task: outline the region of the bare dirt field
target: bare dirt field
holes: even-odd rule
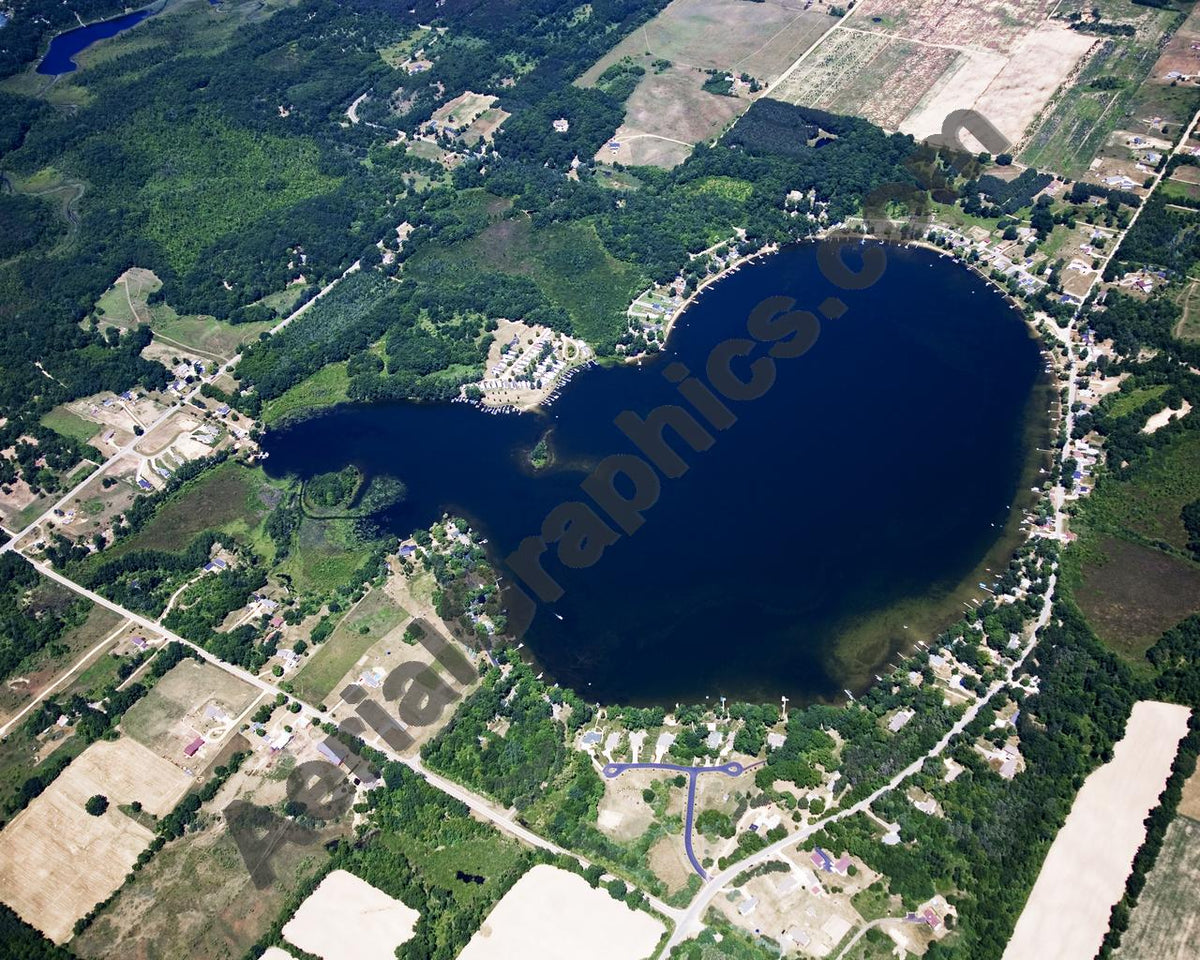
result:
[[[421,914],[345,870],[336,870],[326,876],[283,929],[283,937],[301,949],[327,960],[393,960],[397,947],[410,939]]]
[[[1015,0],[1011,3],[987,0],[860,0],[847,24],[859,27],[871,27],[928,43],[952,45],[960,44],[1006,52],[1012,49],[1031,27],[1042,22],[1057,4],[1052,0]]]
[[[189,658],[172,668],[145,697],[128,710],[121,723],[122,731],[158,755],[178,766],[197,770],[216,756],[218,744],[230,731],[234,723],[258,697],[260,691],[210,663],[199,663]],[[207,743],[192,757],[185,756],[183,750],[199,736]]]
[[[862,116],[887,129],[895,130],[960,55],[958,50],[917,44],[907,39],[863,30],[839,28],[829,34],[799,69],[792,73],[772,91],[772,96],[795,104]]]
[[[461,954],[458,960],[558,960],[564,956],[577,960],[638,960],[650,956],[664,931],[661,922],[644,912],[632,910],[602,889],[593,889],[582,877],[545,864],[532,867],[493,909]]]
[[[1005,960],[1021,960],[1034,956],[1048,960],[1092,960],[1108,928],[1111,907],[1120,899],[1135,853],[1145,837],[1144,819],[1154,806],[1166,782],[1180,740],[1187,732],[1189,709],[1180,706],[1144,700],[1134,705],[1123,739],[1115,746],[1113,759],[1087,777],[1062,828],[1053,843],[1004,954]]]
[[[1200,941],[1200,914],[1196,909],[1195,892],[1200,884],[1200,823],[1180,815],[1168,827],[1160,853],[1130,918],[1129,925],[1114,956],[1123,960],[1194,960]]]
[[[1064,24],[1044,21],[1050,4],[1043,0],[1009,4],[944,0],[906,0],[900,3],[872,0],[859,5],[845,22],[826,34],[809,54],[770,91],[772,96],[792,103],[862,116],[888,129],[910,133],[920,139],[940,131],[944,118],[953,110],[973,107],[981,112],[1015,144],[1097,38],[1068,29]]]
[[[99,742],[89,747],[0,834],[0,898],[26,920],[59,944],[71,935],[73,923],[119,887],[140,852],[148,845],[154,834],[119,810],[118,805],[140,800],[145,810],[156,815],[167,814],[189,786],[190,778],[130,738]],[[88,798],[99,793],[111,802],[103,816],[90,816],[83,807]]]
[[[1026,34],[1017,44],[995,73],[991,72],[999,59],[993,54],[985,57],[973,52],[965,56],[943,85],[913,111],[900,126],[901,130],[921,139],[939,131],[944,117],[952,110],[968,107],[977,110],[1014,144],[1022,140],[1026,131],[1059,86],[1072,72],[1079,61],[1097,40],[1093,37],[1071,30],[1060,24],[1046,23]],[[979,93],[975,92],[985,79],[987,83]]]

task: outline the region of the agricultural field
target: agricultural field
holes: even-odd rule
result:
[[[164,675],[147,695],[128,710],[121,721],[122,732],[181,769],[198,771],[211,764],[219,752],[221,743],[260,695],[260,691],[216,666],[186,658]],[[186,757],[183,750],[198,737],[206,742],[193,757]]]
[[[713,137],[750,105],[750,95],[743,89],[735,96],[723,96],[702,90],[709,69],[749,75],[764,86],[774,80],[835,23],[824,0],[809,5],[796,0],[767,0],[749,5],[741,0],[674,0],[660,14],[619,43],[579,78],[579,85],[594,86],[606,69],[624,59],[646,70],[627,102],[624,121],[612,138],[621,145],[615,152],[605,145],[597,155],[597,160],[635,165],[675,166],[686,158],[695,143]]]
[[[311,831],[295,826],[278,834],[264,858],[254,857],[260,883],[253,878],[230,825],[259,837],[277,821],[265,811],[276,810],[287,800],[286,779],[297,759],[289,752],[274,754],[263,751],[229,779],[206,808],[205,827],[165,846],[71,946],[79,957],[103,960],[115,956],[166,959],[178,957],[241,957],[265,933],[298,886],[324,866],[329,856],[323,845],[347,834],[349,827],[344,818]],[[251,750],[251,744],[236,734],[231,745],[242,750]]]
[[[1146,834],[1145,818],[1153,809],[1169,775],[1180,739],[1187,733],[1188,707],[1142,700],[1134,705],[1123,737],[1115,746],[1112,759],[1087,777],[1050,849],[1004,954],[1005,960],[1020,960],[1040,954],[1042,944],[1055,944],[1055,956],[1068,957],[1094,956],[1108,928],[1110,908],[1121,898],[1133,859]]]
[[[1119,960],[1141,960],[1148,957],[1157,960],[1188,960],[1195,956],[1197,943],[1200,939],[1200,917],[1195,908],[1195,892],[1200,881],[1200,822],[1180,814],[1169,826],[1155,864],[1148,876],[1119,947],[1112,955]]]
[[[330,636],[306,661],[300,672],[292,682],[296,696],[313,703],[322,703],[338,688],[340,683],[372,647],[407,621],[410,616],[382,589],[372,589],[343,618]],[[400,646],[402,642],[399,636],[393,636],[390,642]]]
[[[800,105],[861,116],[889,130],[898,130],[922,139],[939,132],[947,115],[956,109],[975,108],[1014,143],[1021,140],[1027,127],[1097,39],[1046,20],[1051,5],[1041,0],[1017,5],[959,4],[941,0],[911,0],[900,5],[874,0],[856,6],[850,16],[831,30],[770,92],[773,97]]]
[[[1135,26],[1136,36],[1100,37],[1080,65],[1073,82],[1050,102],[1029,130],[1019,157],[1024,163],[1075,177],[1085,175],[1115,129],[1143,135],[1164,135],[1163,125],[1171,119],[1154,100],[1143,93],[1159,59],[1160,47],[1168,33],[1181,22],[1181,12],[1122,4],[1114,14],[1114,22]]]
[[[61,943],[70,936],[74,922],[121,885],[137,857],[153,837],[151,831],[119,810],[118,805],[139,801],[149,814],[166,815],[185,791],[191,778],[129,738],[98,742],[85,751],[0,834],[0,897],[52,940]],[[109,798],[108,810],[96,817],[84,810],[85,802],[97,793]]]
[[[336,870],[328,874],[283,928],[283,938],[307,952],[328,960],[393,960],[398,947],[412,938],[419,913],[345,870]]]
[[[593,888],[579,876],[545,864],[533,867],[497,904],[460,956],[462,960],[506,960],[515,956],[531,960],[551,960],[565,954],[580,960],[636,960],[651,955],[664,931],[661,922],[612,898],[606,890]]]

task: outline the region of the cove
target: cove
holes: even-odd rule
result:
[[[1000,572],[1017,542],[1016,517],[1038,471],[1037,448],[1047,446],[1049,397],[1040,348],[1015,308],[968,269],[924,249],[889,247],[881,280],[861,292],[837,289],[820,273],[814,244],[799,244],[754,263],[709,288],[679,321],[662,356],[641,366],[596,367],[577,376],[548,413],[490,416],[464,404],[345,405],[267,433],[268,472],[308,477],[354,463],[367,474],[390,473],[408,484],[409,498],[385,518],[401,537],[449,512],[467,517],[484,532],[498,565],[528,536],[537,536],[548,511],[568,500],[585,500],[579,482],[605,455],[640,452],[612,421],[624,410],[645,416],[661,404],[687,404],[662,373],[675,360],[702,376],[714,345],[746,334],[747,314],[767,296],[790,296],[811,311],[832,295],[846,303],[844,316],[824,321],[817,343],[802,357],[777,361],[777,382],[760,400],[728,404],[738,419],[699,454],[667,432],[690,468],[679,480],[663,479],[661,496],[638,531],[622,538],[588,569],[568,569],[547,552],[544,564],[566,592],[550,609],[540,608],[523,638],[527,651],[550,676],[594,701],[665,704],[711,698],[825,700],[866,685],[886,658],[959,617],[964,600],[986,596],[977,586],[985,564]],[[549,428],[555,465],[536,475],[528,467],[528,451]]]
[[[77,69],[74,57],[99,40],[109,38],[140,23],[151,15],[151,10],[141,10],[83,26],[58,34],[52,39],[47,52],[36,68],[36,73],[55,76],[71,72]]]

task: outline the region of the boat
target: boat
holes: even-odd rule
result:
[[[554,613],[554,615],[559,621],[563,621],[564,619],[562,615],[557,613]]]

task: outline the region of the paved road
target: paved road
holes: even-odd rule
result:
[[[685,850],[692,867],[703,881],[710,877],[694,853],[693,842],[694,809],[698,775],[705,773],[721,773],[730,777],[739,777],[748,769],[738,762],[731,762],[720,766],[688,766],[660,763],[611,763],[602,768],[605,778],[614,779],[629,769],[647,769],[664,770],[687,774],[689,779],[689,785],[684,828]]]
[[[161,635],[168,641],[175,641],[194,651],[206,661],[273,696],[282,693],[301,705],[300,717],[320,723],[337,723],[333,717],[292,694],[287,694],[271,682],[225,661],[155,621],[127,609],[103,596],[85,588],[42,562],[30,560],[41,574],[99,605],[116,612],[147,631]],[[570,855],[590,866],[589,861],[546,840],[516,821],[511,814],[462,786],[425,768],[418,757],[406,757],[397,753],[376,736],[368,742],[391,760],[403,763],[426,778],[436,788],[458,800],[499,829],[529,844],[557,854]],[[656,911],[677,924],[683,912],[647,894],[647,900]]]
[[[1038,633],[1050,620],[1056,575],[1051,574],[1044,603],[1029,640],[1018,659],[1008,668],[1005,679],[996,681],[989,687],[987,694],[971,706],[964,714],[928,752],[911,763],[885,784],[853,805],[807,825],[787,837],[736,863],[710,879],[693,900],[668,941],[664,955],[681,942],[699,931],[700,922],[711,901],[740,873],[775,857],[786,848],[798,845],[827,825],[863,812],[883,795],[897,788],[904,781],[920,771],[926,760],[941,755],[952,738],[964,730],[999,690],[1009,685],[1014,675],[1036,645]]]

